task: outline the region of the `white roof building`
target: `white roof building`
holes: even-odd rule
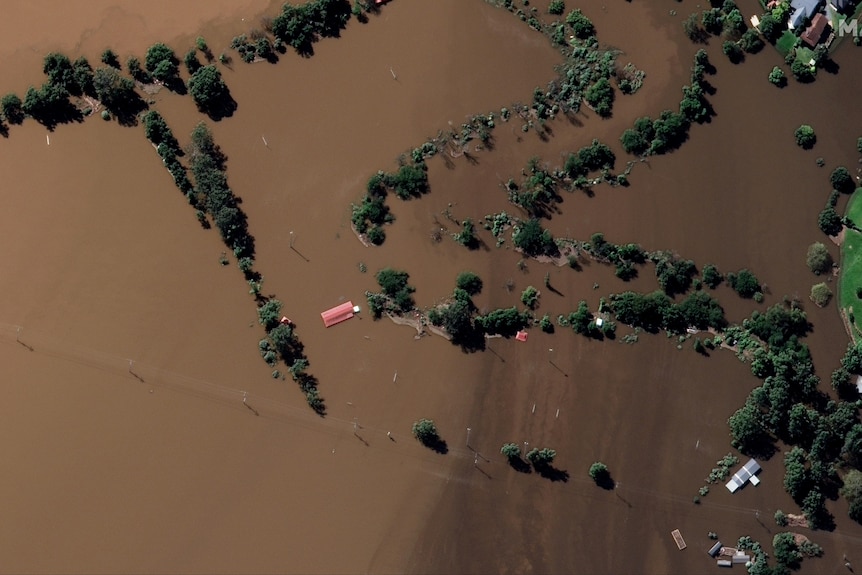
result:
[[[760,465],[752,458],[742,466],[742,468],[734,474],[730,481],[727,482],[726,487],[732,493],[734,493],[759,472],[761,469]],[[758,479],[756,483],[760,483]]]

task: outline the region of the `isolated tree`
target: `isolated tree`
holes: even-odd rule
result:
[[[413,423],[412,430],[414,437],[426,446],[432,446],[440,440],[438,431],[433,420],[425,419],[421,419]]]
[[[818,219],[818,224],[821,231],[830,236],[836,236],[843,228],[843,222],[841,216],[838,214],[833,206],[828,205],[820,212]]]
[[[810,299],[819,307],[825,307],[831,300],[833,293],[826,283],[822,282],[812,286],[810,293]]]
[[[797,145],[807,150],[812,148],[816,142],[816,134],[811,126],[803,124],[799,126],[795,132],[795,137]]]
[[[826,246],[820,242],[815,242],[808,247],[806,259],[806,263],[809,268],[814,274],[819,275],[827,272],[831,270],[833,263],[833,259]]]
[[[776,86],[780,87],[784,87],[787,83],[786,76],[781,68],[776,65],[770,72],[768,78],[770,83]]]
[[[526,456],[527,460],[537,468],[549,467],[555,458],[556,454],[555,450],[547,448],[540,449],[534,448],[527,453]]]
[[[532,286],[528,286],[523,292],[521,296],[521,302],[530,309],[532,310],[536,308],[538,304],[538,300],[539,294],[537,289]]]
[[[714,264],[707,264],[703,266],[702,275],[702,280],[705,285],[714,290],[724,279],[723,275],[718,270]]]
[[[608,481],[610,477],[609,471],[607,467],[604,463],[600,462],[594,462],[589,469],[589,475],[597,484],[601,484]]]
[[[553,15],[562,15],[565,10],[565,4],[564,0],[551,0],[548,8],[548,12]]]

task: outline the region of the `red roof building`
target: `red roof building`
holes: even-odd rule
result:
[[[813,18],[809,27],[802,33],[801,37],[803,41],[813,49],[819,42],[823,34],[828,23],[827,18],[821,13],[817,13]]]
[[[353,303],[349,301],[321,313],[324,324],[327,328],[352,318],[355,315]]]

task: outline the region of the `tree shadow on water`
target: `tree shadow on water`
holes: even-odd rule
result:
[[[439,454],[444,455],[448,452],[448,446],[446,441],[439,437],[432,438],[428,438],[420,442],[426,447]]]
[[[542,465],[534,465],[534,469],[540,476],[553,482],[568,482],[569,478],[569,473],[565,470],[558,469],[549,464],[544,464]]]
[[[528,474],[532,473],[532,467],[525,461],[520,457],[511,457],[507,459],[508,464],[516,471],[522,473]]]

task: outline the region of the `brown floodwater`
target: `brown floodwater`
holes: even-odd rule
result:
[[[217,262],[223,249],[215,230],[203,231],[139,129],[127,129],[96,119],[46,132],[32,120],[12,129],[0,159],[7,181],[0,223],[7,251],[0,283],[0,350],[8,381],[0,445],[12,467],[0,482],[3,572],[418,572],[689,573],[707,571],[708,530],[730,542],[747,533],[769,545],[775,508],[797,509],[783,490],[781,456],[764,463],[763,484],[732,496],[719,485],[696,507],[691,501],[716,460],[730,450],[726,420],[758,381],[731,353],[718,351],[707,359],[663,336],[642,336],[636,344],[590,341],[561,329],[551,337],[533,329],[527,344],[494,338],[485,353],[466,354],[437,337],[415,339],[412,329],[374,321],[366,314],[327,331],[319,311],[349,299],[365,308],[364,290],[375,288],[373,273],[386,265],[409,271],[418,304],[426,307],[451,292],[457,272],[470,268],[486,280],[479,307],[513,306],[527,284],[542,288],[541,312],[555,316],[614,291],[656,289],[649,267],[633,283],[620,282],[609,267],[591,263],[581,272],[526,262],[482,233],[487,247],[470,253],[450,240],[431,241],[448,208],[457,219],[515,210],[499,186],[536,154],[554,165],[596,136],[614,146],[623,168],[617,137],[635,118],[677,105],[696,48],[681,35],[682,4],[669,1],[584,7],[605,42],[648,73],[643,91],[617,100],[613,119],[601,121],[586,110],[574,122],[554,121],[547,143],[513,123],[499,125],[493,151],[478,153],[476,163],[429,161],[431,193],[421,200],[390,202],[397,219],[381,249],[364,249],[349,228],[350,207],[376,169],[395,169],[395,156],[472,114],[530,99],[533,88],[550,80],[559,55],[517,19],[482,2],[397,0],[363,26],[352,21],[340,39],[318,42],[312,59],[286,54],[277,65],[236,63],[223,72],[239,109],[212,129],[228,158],[228,179],[250,219],[266,293],[279,296],[297,327],[330,414],[324,420],[312,415],[292,381],[274,380],[254,349],[262,333],[240,272]],[[733,321],[791,295],[805,300],[813,279],[803,263],[806,245],[822,239],[815,220],[828,194],[828,173],[836,164],[852,165],[859,114],[848,98],[860,65],[849,43],[835,55],[842,72],[778,92],[765,78],[780,57],[769,49],[734,68],[712,41],[716,119],[693,130],[682,150],[634,167],[629,188],[597,187],[595,197],[568,195],[549,225],[555,234],[585,239],[598,230],[615,242],[634,241],[728,270],[750,267],[769,288],[759,307],[722,288],[716,293]],[[164,40],[182,54],[202,34],[216,53],[278,8],[267,1],[171,5],[104,2],[28,33],[36,14],[17,7],[0,48],[7,91],[40,82],[41,54],[57,49],[95,59],[107,44],[124,57]],[[498,452],[505,441],[555,448],[568,482],[554,482],[508,469]],[[811,535],[827,556],[803,564],[803,573],[835,573],[843,553],[859,553],[862,530],[832,504],[838,530]],[[821,378],[836,366],[846,340],[835,310],[805,306],[815,326],[809,340]],[[190,100],[162,91],[153,100],[181,140],[201,118]],[[420,448],[408,433],[419,417],[434,418],[450,448],[446,456]],[[585,471],[597,458],[608,464],[619,488],[607,492],[593,486]],[[797,149],[791,132],[802,122],[813,124],[820,139],[811,153]],[[680,553],[669,536],[679,527],[691,548]],[[543,288],[546,271],[557,293]]]

